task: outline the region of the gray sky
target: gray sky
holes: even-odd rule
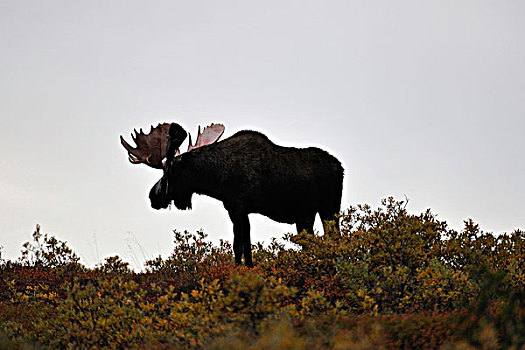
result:
[[[119,142],[120,133],[128,138],[133,129],[165,121],[177,121],[194,135],[198,126],[221,121],[226,127],[225,138],[242,129],[261,130],[279,145],[319,146],[340,158],[346,170],[342,208],[362,202],[377,206],[383,197],[410,198],[409,212],[420,212],[429,207],[457,230],[464,219],[471,217],[486,231],[506,232],[525,227],[525,164],[522,159],[525,149],[525,1],[387,1],[224,1],[0,1],[0,240],[6,258],[17,258],[23,242],[29,240],[37,222],[44,231],[66,241],[90,266],[114,253],[138,267],[146,258],[170,254],[173,229],[194,231],[203,228],[213,241],[233,239],[232,226],[221,203],[206,197],[194,196],[193,211],[153,211],[146,194],[162,173],[146,166],[132,166]],[[265,241],[295,230],[292,225],[278,224],[258,215],[252,215],[252,241]]]

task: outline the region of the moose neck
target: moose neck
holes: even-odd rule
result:
[[[190,158],[186,160],[188,172],[186,179],[189,188],[192,193],[206,195],[219,200],[224,200],[223,189],[223,185],[221,179],[223,177],[220,171],[223,171],[223,167],[220,166],[219,162],[215,161],[206,157],[207,153],[199,151],[193,151]]]

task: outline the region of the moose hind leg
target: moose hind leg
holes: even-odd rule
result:
[[[333,208],[323,211],[322,209],[320,212],[320,217],[323,224],[324,233],[333,232],[335,229],[335,232],[340,233],[339,219],[335,216],[340,213],[339,212],[339,208],[338,206],[336,210],[334,206]]]
[[[296,225],[297,233],[301,233],[304,229],[305,230],[309,233],[313,233],[313,228],[315,220],[315,214],[312,216],[306,216],[297,220]]]
[[[324,198],[320,205],[319,212],[325,234],[334,230],[338,233],[340,232],[339,219],[335,216],[340,213],[341,201],[341,197],[342,187],[339,186],[331,192],[331,194]],[[334,225],[327,224],[333,221]]]

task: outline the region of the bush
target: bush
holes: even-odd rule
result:
[[[222,240],[217,247],[206,240],[206,234],[174,231],[175,248],[167,259],[160,257],[147,262],[145,272],[135,273],[117,256],[109,257],[94,269],[85,268],[65,242],[41,234],[39,225],[33,234],[33,241],[24,244],[21,258],[15,262],[0,260],[0,347],[27,349],[36,347],[63,348],[245,348],[250,349],[283,348],[303,349],[308,348],[356,349],[429,348],[523,348],[525,343],[524,274],[525,248],[523,231],[497,235],[484,232],[471,220],[465,221],[465,227],[459,232],[451,229],[428,210],[416,215],[407,213],[406,202],[387,198],[376,211],[365,205],[351,207],[341,215],[340,231],[323,236],[305,232],[285,235],[283,244],[274,239],[267,247],[259,243],[254,246],[255,269],[235,266],[230,245]]]
[[[367,205],[348,209],[342,217],[340,235],[316,235],[305,232],[287,235],[285,239],[299,247],[294,249],[274,244],[269,255],[258,265],[269,275],[277,275],[303,293],[311,289],[322,290],[332,303],[339,301],[351,312],[395,313],[422,310],[449,310],[466,305],[474,296],[477,287],[470,278],[468,270],[450,262],[460,254],[453,250],[459,242],[444,240],[446,236],[456,234],[443,222],[437,221],[434,215],[429,211],[419,215],[411,215],[407,213],[404,202],[397,202],[390,198],[383,201],[383,207],[373,212]]]
[[[67,246],[66,242],[60,241],[53,237],[54,236],[48,237],[47,233],[43,235],[40,231],[40,225],[36,225],[36,228],[32,236],[33,240],[32,242],[26,242],[23,244],[22,255],[19,261],[26,266],[37,267],[55,268],[74,267],[78,267],[80,258]]]

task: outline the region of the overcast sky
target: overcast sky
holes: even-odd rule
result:
[[[12,1],[0,0],[0,223],[0,245],[4,246],[4,258],[18,258],[22,243],[29,240],[37,222],[44,231],[66,241],[90,266],[115,253],[138,268],[145,259],[168,255],[173,246],[172,229],[195,231],[202,228],[213,241],[233,239],[232,226],[220,201],[194,195],[193,211],[155,211],[149,206],[148,191],[163,173],[145,166],[131,165],[119,141],[119,134],[128,137],[133,128],[148,128],[152,124],[176,121],[194,135],[198,126],[220,121],[227,127],[223,138],[245,128],[264,132],[277,144],[302,147],[319,146],[339,158],[345,169],[343,208],[363,202],[377,206],[383,197],[410,198],[408,209],[414,214],[430,208],[455,229],[461,229],[463,220],[473,218],[485,231],[506,232],[525,227],[525,20],[525,1],[417,1],[288,1],[284,0],[246,1]],[[294,227],[252,214],[252,242],[263,241],[294,231]]]

